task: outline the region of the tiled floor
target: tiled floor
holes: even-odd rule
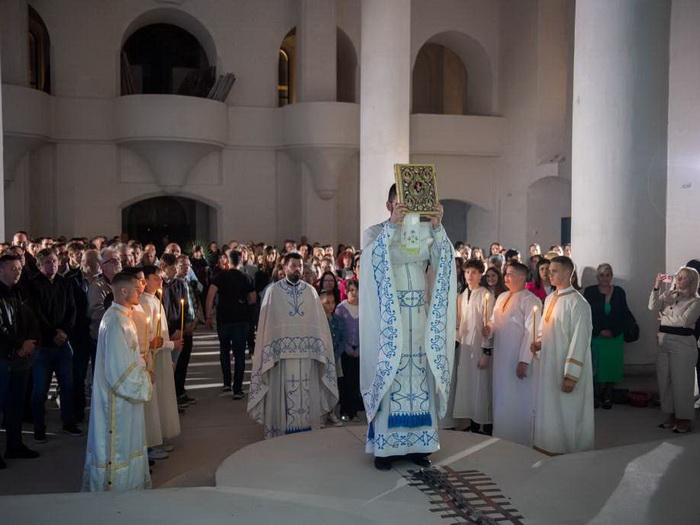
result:
[[[164,490],[117,495],[69,494],[0,498],[0,515],[14,519],[6,523],[75,523],[88,509],[100,509],[100,523],[271,523],[282,520],[286,523],[395,523],[452,523],[431,510],[427,497],[401,477],[413,466],[400,464],[389,473],[378,473],[361,449],[365,425],[359,424],[271,440],[240,450],[260,440],[262,431],[245,413],[246,400],[232,401],[230,394],[222,395],[216,340],[214,334],[198,334],[188,380],[188,392],[199,400],[181,419],[183,430],[170,459],[158,462],[153,471],[154,485]],[[697,523],[700,488],[696,473],[700,460],[700,433],[681,437],[655,427],[663,417],[657,409],[616,406],[611,411],[596,411],[596,451],[550,459],[514,444],[461,432],[442,432],[442,449],[433,459],[455,469],[477,469],[492,478],[529,523]],[[29,433],[25,442],[43,453],[38,460],[13,460],[0,475],[0,495],[76,492],[79,488],[86,439],[56,434],[45,445],[34,445]],[[57,411],[50,413],[50,429],[60,428]],[[217,488],[172,489],[176,487],[213,487],[216,475]]]

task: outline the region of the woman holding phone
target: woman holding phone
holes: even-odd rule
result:
[[[669,418],[658,426],[662,428],[672,428],[674,433],[686,433],[690,431],[691,421],[694,417],[694,399],[695,365],[697,358],[697,349],[694,328],[696,321],[700,315],[700,299],[698,292],[699,274],[694,268],[682,267],[675,276],[659,273],[656,278],[649,302],[649,310],[659,311],[660,323],[658,336],[659,352],[657,360],[657,374],[662,412],[669,414]],[[663,282],[674,282],[669,290],[661,293],[660,288]]]

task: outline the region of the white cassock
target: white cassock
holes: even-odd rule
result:
[[[482,348],[491,347],[490,342],[482,336],[482,330],[484,326],[484,320],[490,318],[494,303],[494,298],[487,288],[481,287],[473,291],[467,289],[460,295],[459,322],[459,332],[460,342],[454,399],[453,418],[458,419],[470,419],[477,424],[492,424],[492,394],[491,390],[492,378],[492,367],[490,357],[486,368],[480,369],[477,365],[483,353]],[[488,310],[485,314],[487,293],[489,297]]]
[[[592,328],[590,304],[572,287],[550,294],[546,299],[540,321],[540,330],[542,347],[537,357],[535,389],[534,448],[549,455],[589,450],[594,447],[594,422],[593,389],[590,343]],[[574,390],[568,394],[562,391],[564,377],[576,382]]]
[[[413,453],[430,453],[440,449],[437,427],[440,419],[445,416],[450,391],[454,353],[454,328],[456,324],[456,279],[453,247],[443,227],[433,229],[429,223],[420,223],[420,251],[416,254],[407,253],[401,246],[401,230],[388,221],[367,229],[363,236],[363,259],[360,279],[360,384],[369,425],[365,450],[378,457],[401,456]],[[429,263],[435,278],[429,283],[426,271]]]
[[[94,373],[87,447],[82,484],[82,491],[120,491],[150,488],[151,484],[145,437],[144,411],[143,404],[152,397],[152,385],[141,355],[131,311],[114,302],[103,316],[99,329]]]
[[[493,336],[492,368],[493,372],[493,436],[532,447],[532,431],[535,373],[532,366],[528,367],[527,376],[521,380],[516,373],[519,362],[531,364],[533,358],[530,348],[533,338],[533,308],[537,307],[537,313],[541,315],[541,300],[526,289],[513,294],[509,291],[502,293],[497,299],[490,322]]]
[[[145,292],[141,295],[140,304],[148,318],[150,316],[150,325],[149,336],[151,340],[155,337],[159,312],[161,316],[161,336],[163,340],[163,347],[156,351],[154,362],[155,379],[156,389],[155,394],[157,399],[160,418],[160,423],[163,439],[171,439],[180,435],[181,429],[177,403],[172,355],[174,346],[169,337],[168,326],[164,310],[158,298],[152,294]]]
[[[253,419],[264,426],[264,437],[269,438],[320,428],[322,415],[333,410],[338,400],[336,369],[331,335],[328,321],[315,289],[303,281],[292,284],[285,278],[266,287],[261,307],[251,375],[251,381],[247,411]]]
[[[144,403],[144,410],[146,437],[146,442],[148,447],[153,447],[163,444],[163,439],[157,394],[158,384],[153,384],[153,394],[150,400]],[[153,332],[152,327],[148,324],[146,314],[141,306],[137,305],[132,310],[132,319],[136,328],[140,351],[143,359],[148,364],[148,344],[153,338]]]

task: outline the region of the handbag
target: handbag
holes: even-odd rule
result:
[[[626,314],[625,327],[623,335],[624,341],[628,343],[636,342],[640,336],[640,329],[634,316],[628,307]]]

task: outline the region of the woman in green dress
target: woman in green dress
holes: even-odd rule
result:
[[[628,309],[625,292],[621,287],[612,285],[613,271],[611,265],[605,263],[598,266],[596,273],[598,284],[585,288],[584,295],[591,307],[593,328],[592,351],[594,377],[595,407],[612,408],[612,394],[614,383],[621,380],[623,376],[623,358],[624,334]]]

